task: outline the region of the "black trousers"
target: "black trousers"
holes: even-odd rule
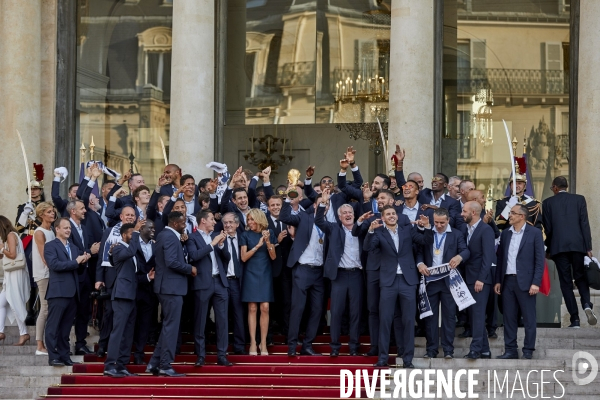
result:
[[[505,350],[507,353],[516,354],[518,346],[517,341],[518,317],[519,311],[523,318],[525,334],[523,350],[524,353],[531,353],[535,350],[536,334],[536,295],[530,295],[528,290],[524,291],[519,288],[516,276],[506,276],[501,289],[503,303],[504,317],[504,332]]]
[[[379,312],[380,290],[379,280],[380,272],[379,270],[366,270],[366,283],[367,299],[368,317],[371,347],[372,348],[378,348],[379,338]]]
[[[99,337],[98,346],[106,350],[108,346],[110,335],[112,331],[113,321],[113,313],[112,304],[111,300],[107,299],[102,301],[103,305],[103,310],[102,323]]]
[[[487,301],[489,297],[489,292],[491,289],[492,284],[484,284],[481,292],[475,292],[474,288],[474,284],[468,284],[468,287],[476,303],[468,307],[469,316],[472,332],[472,341],[469,350],[481,353],[485,353],[490,352],[488,337],[485,322]]]
[[[453,343],[455,331],[456,321],[455,317],[456,313],[456,304],[446,282],[448,278],[427,283],[426,289],[433,315],[424,319],[426,326],[426,352],[438,355],[438,350],[440,335],[440,329],[438,328],[440,315],[440,304],[442,317],[441,326],[441,345],[444,353],[454,353],[454,348]]]
[[[147,292],[136,301],[136,318],[135,329],[133,339],[133,343],[135,354],[138,356],[144,356],[144,348],[148,339],[151,330],[152,320],[156,318],[154,311],[157,303],[157,299],[154,293]]]
[[[205,332],[210,302],[213,305],[215,318],[217,339],[217,356],[226,356],[228,344],[228,319],[227,314],[229,293],[226,287],[222,284],[220,276],[211,278],[209,288],[194,291],[195,304],[194,317],[195,322],[194,333],[195,352],[199,356],[206,357],[205,338]]]
[[[70,359],[69,337],[71,329],[76,313],[78,301],[75,296],[68,298],[53,298],[48,300],[48,315],[45,330],[45,340],[50,362],[51,360],[59,360],[66,361]]]
[[[90,293],[92,289],[92,285],[86,268],[84,273],[79,275],[79,279],[84,275],[84,280],[79,282],[79,292],[80,296],[77,305],[75,324],[75,334],[76,340],[75,345],[75,349],[78,350],[87,344],[86,339],[88,332],[88,324],[91,314],[91,310]]]
[[[308,297],[310,298],[310,303],[311,307],[304,340],[303,344],[303,348],[310,348],[315,338],[321,317],[324,294],[323,267],[312,267],[302,264],[296,264],[293,269],[292,302],[288,335],[288,346],[295,348],[298,341],[300,323]]]
[[[149,364],[154,367],[158,367],[162,370],[172,369],[171,364],[173,362],[179,334],[179,329],[181,318],[181,312],[183,304],[183,296],[175,295],[158,294],[158,298],[161,306],[163,318],[162,323],[162,328],[160,336]]]
[[[113,316],[113,328],[111,332],[105,365],[105,369],[115,368],[118,370],[123,370],[130,360],[136,317],[136,304],[135,300],[123,299],[112,300]]]
[[[585,253],[573,252],[563,252],[552,256],[552,260],[555,262],[559,278],[562,293],[567,309],[571,316],[571,322],[579,320],[579,316],[577,304],[575,296],[573,292],[573,279],[578,289],[582,306],[586,304],[590,303],[590,292],[584,265],[584,261]]]
[[[349,304],[349,332],[350,338],[349,345],[350,351],[358,351],[360,344],[359,340],[360,336],[360,319],[362,311],[363,297],[363,275],[361,269],[347,270],[338,267],[336,279],[331,281],[331,301],[330,306],[331,318],[330,325],[331,343],[330,345],[332,350],[339,350],[341,346],[340,339],[342,325],[342,321],[347,299]]]
[[[232,324],[233,322],[233,346],[234,352],[245,350],[245,332],[246,332],[244,320],[244,308],[241,299],[241,279],[229,279],[229,288],[227,289],[229,294],[229,308]]]

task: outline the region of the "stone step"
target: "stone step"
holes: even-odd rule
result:
[[[54,367],[48,366],[46,361],[46,366],[34,366],[30,365],[26,366],[21,366],[17,365],[13,366],[0,366],[0,376],[33,376],[42,377],[46,376],[55,377],[59,377],[65,374],[72,374],[72,367]]]
[[[48,366],[48,357],[42,356],[31,356],[9,355],[3,355],[0,359],[0,367],[21,366]],[[71,359],[75,362],[83,362],[83,356],[71,356]]]
[[[4,388],[9,387],[36,388],[47,388],[48,386],[55,385],[60,383],[60,376],[16,376],[14,375],[4,376],[4,374],[0,380],[0,392],[4,390]]]
[[[47,388],[39,387],[34,388],[12,387],[3,387],[0,391],[0,399],[36,399],[41,397],[47,393]]]

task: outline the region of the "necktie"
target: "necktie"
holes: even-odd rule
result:
[[[72,261],[72,256],[69,243],[67,243],[66,245],[66,249],[70,260],[71,259]]]
[[[467,243],[468,245],[469,243],[474,230],[474,226],[469,226],[468,230],[468,234]]]
[[[237,253],[236,247],[233,242],[233,237],[230,236],[229,238],[231,250],[231,256],[233,260],[234,268],[234,272],[237,277],[239,277],[241,268],[240,267],[239,261]]]
[[[188,252],[186,247],[184,243],[181,243],[184,257],[185,261],[188,262]]]

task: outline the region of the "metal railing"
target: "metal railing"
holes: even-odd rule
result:
[[[490,87],[495,94],[529,95],[560,94],[569,94],[569,76],[568,71],[554,70],[512,69],[498,69],[494,68],[480,69],[457,68],[457,80],[458,92],[475,93],[481,87]]]

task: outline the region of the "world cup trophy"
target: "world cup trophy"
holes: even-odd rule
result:
[[[289,188],[286,192],[287,197],[291,199],[295,199],[299,196],[298,187],[297,187],[301,174],[299,170],[295,169],[291,169],[288,173],[288,182]]]

